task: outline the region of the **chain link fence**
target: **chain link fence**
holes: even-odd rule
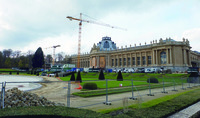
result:
[[[157,84],[149,82],[148,84],[144,84],[138,85],[135,84],[133,79],[129,80],[122,80],[127,81],[128,85],[119,84],[119,86],[114,88],[110,87],[115,80],[108,79],[104,80],[95,81],[89,80],[91,81],[81,81],[85,83],[90,82],[99,82],[103,83],[103,88],[96,90],[90,90],[95,95],[92,97],[80,97],[73,94],[81,91],[83,95],[89,94],[87,90],[79,90],[82,89],[81,84],[73,81],[44,81],[36,82],[38,81],[30,82],[4,82],[0,83],[0,88],[1,92],[0,97],[0,109],[7,108],[15,106],[19,107],[22,106],[62,106],[78,108],[82,108],[96,110],[100,110],[104,108],[104,107],[111,108],[123,107],[126,112],[129,105],[135,104],[140,108],[142,103],[145,99],[152,99],[158,94],[167,94],[174,91],[184,90],[190,88],[200,86],[200,77],[190,77],[188,78],[182,78],[179,80],[172,78],[168,81],[164,78]],[[24,90],[25,85],[34,86],[38,84],[41,86],[36,89],[32,90]],[[19,84],[18,90],[8,91],[13,84]],[[97,95],[101,93],[101,95]],[[95,97],[96,92],[97,94]]]

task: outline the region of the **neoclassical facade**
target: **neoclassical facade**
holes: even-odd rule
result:
[[[153,41],[152,41],[148,44],[136,46],[136,44],[133,46],[130,45],[129,47],[125,46],[125,48],[121,47],[120,49],[116,47],[116,44],[112,41],[110,37],[103,37],[101,41],[96,45],[94,44],[89,54],[84,54],[80,56],[80,67],[83,68],[89,68],[93,67],[98,68],[108,68],[112,69],[119,68],[136,68],[134,69],[141,68],[153,68],[151,67],[158,68],[170,69],[173,71],[184,71],[193,66],[198,67],[200,66],[200,53],[196,51],[191,51],[191,48],[188,39],[184,39],[184,37],[182,41],[176,41],[170,38],[168,39],[163,40],[162,37],[158,42],[157,40]],[[71,56],[73,64],[77,64],[77,55],[72,55],[74,56]]]

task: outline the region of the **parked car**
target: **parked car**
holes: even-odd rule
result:
[[[153,69],[151,68],[145,68],[145,73],[154,73]]]
[[[143,68],[138,68],[138,71],[136,72],[141,73],[145,73],[145,69]]]
[[[113,69],[112,72],[116,73],[118,71],[115,69]]]
[[[161,72],[160,69],[156,68],[151,68],[152,73],[160,73]]]
[[[123,69],[122,72],[124,73],[128,73],[128,69]]]
[[[132,73],[136,71],[132,68],[131,68],[127,70],[129,71],[127,72]]]
[[[47,74],[47,72],[43,72],[42,71],[41,76],[46,76]]]

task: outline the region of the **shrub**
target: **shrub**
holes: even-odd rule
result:
[[[84,83],[83,88],[84,89],[94,90],[97,89],[97,84],[95,83]]]
[[[80,71],[78,71],[77,78],[76,77],[76,82],[80,82],[81,84],[82,81]]]
[[[8,73],[11,75],[12,75],[12,72]]]
[[[73,72],[71,75],[70,81],[75,81],[75,77]]]
[[[172,74],[172,73],[171,69],[166,69],[168,70],[163,70],[163,73],[168,74]]]
[[[117,81],[123,81],[123,77],[121,71],[119,71],[117,77]]]
[[[99,76],[99,78],[97,79],[101,80],[105,80],[104,73],[103,75],[103,70],[101,70]]]
[[[17,75],[19,75],[19,72],[17,72]]]
[[[153,78],[148,78],[147,81],[148,84],[149,82],[152,83],[159,83],[158,79],[156,78],[155,78],[151,77]]]

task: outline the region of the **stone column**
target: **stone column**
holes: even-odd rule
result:
[[[116,59],[114,54],[113,58],[114,56],[113,60],[114,58],[113,64],[114,62],[113,66],[116,67],[115,62],[116,64],[115,59]]]
[[[167,61],[167,64],[169,64],[169,55],[168,48],[166,48]]]
[[[147,67],[148,65],[148,61],[147,52],[145,52],[145,61]]]
[[[124,63],[123,54],[121,54],[121,63],[122,61],[121,66],[122,68],[124,65],[123,61]]]
[[[99,56],[95,57],[97,58],[97,67],[98,69],[100,65],[99,64]]]
[[[137,59],[137,53],[135,53],[135,66],[138,66]]]
[[[186,53],[186,49],[183,49],[184,53],[184,61],[185,67],[187,64],[187,60]]]
[[[130,52],[130,67],[134,66],[133,65],[133,63],[132,60],[133,62],[132,58],[132,54]]]
[[[152,53],[153,56],[152,57],[153,63],[151,64],[155,65],[155,50],[153,50],[153,55]]]
[[[142,63],[142,52],[140,52],[140,66],[144,65]]]
[[[118,57],[117,62],[118,62],[117,65],[119,68],[119,57],[120,59],[119,55],[116,56]]]
[[[158,50],[156,50],[156,65],[158,65]]]
[[[170,64],[172,64],[172,48],[170,48]]]
[[[191,61],[190,54],[190,50],[188,50],[188,55],[189,59],[188,57],[189,62],[188,66],[191,66]]]
[[[128,54],[126,54],[126,65],[124,66],[128,67]]]
[[[108,56],[108,64],[107,62],[108,66],[107,64],[108,69],[110,66],[110,55],[106,55]]]

